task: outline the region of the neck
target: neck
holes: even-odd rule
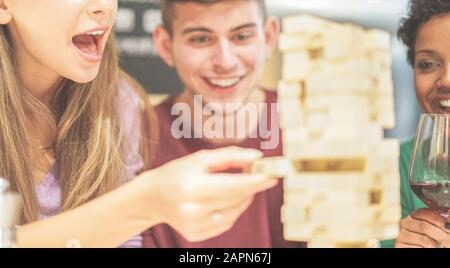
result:
[[[55,96],[57,92],[63,81],[62,77],[56,74],[48,73],[38,70],[31,70],[28,68],[19,69],[19,74],[21,78],[22,86],[24,88],[34,97],[50,109],[52,110],[53,102]]]
[[[191,111],[191,120],[192,134],[195,135],[195,133],[199,134],[202,138],[204,140],[215,145],[231,145],[241,143],[250,136],[253,132],[257,131],[260,116],[266,107],[258,104],[265,103],[265,95],[262,89],[256,87],[251,93],[248,98],[244,101],[243,105],[232,112],[221,114],[205,114],[205,102],[201,103],[195,101],[194,97],[190,90],[185,89],[182,94],[176,98],[175,103],[185,103],[189,105]],[[205,133],[197,133],[199,132],[203,132],[204,128],[211,125],[211,122],[214,122],[214,130],[218,128],[222,130],[218,132],[219,134],[212,137],[205,137]],[[256,108],[254,116],[247,116],[248,112],[253,109],[248,109],[249,105]],[[196,127],[194,123],[196,119],[201,118],[201,127]],[[200,116],[194,112],[198,110],[197,106],[201,106],[202,113]],[[233,133],[230,135],[226,133],[228,129],[234,129]],[[245,126],[245,131],[238,133],[238,128],[241,128]],[[224,134],[221,137],[220,134]]]
[[[27,90],[30,94],[49,108],[50,108],[53,99],[64,79],[58,74],[45,65],[38,59],[33,56],[23,44],[17,34],[14,27],[11,28],[12,35],[14,40],[18,70],[18,74],[20,78],[22,87]]]

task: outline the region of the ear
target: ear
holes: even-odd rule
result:
[[[5,25],[9,23],[12,19],[12,15],[11,12],[6,5],[6,4],[4,0],[0,0],[0,25]]]
[[[158,52],[159,56],[163,59],[165,63],[171,67],[174,67],[173,55],[172,54],[172,39],[170,35],[164,27],[163,25],[158,25],[155,29],[153,33],[153,42],[155,50]]]
[[[274,50],[278,43],[279,37],[280,28],[280,24],[277,18],[273,17],[268,17],[265,22],[264,24],[264,28],[266,47],[266,58],[269,59],[272,55],[273,50]]]

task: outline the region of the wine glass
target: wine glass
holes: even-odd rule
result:
[[[439,214],[447,220],[450,210],[450,133],[450,114],[422,114],[420,118],[411,159],[409,173],[409,182],[412,189],[417,196],[433,211]]]

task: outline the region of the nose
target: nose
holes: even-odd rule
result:
[[[447,63],[442,73],[437,82],[438,88],[446,91],[446,93],[450,92],[450,63]]]
[[[231,72],[235,69],[237,65],[238,59],[232,45],[227,39],[223,39],[218,41],[212,58],[212,62],[215,72],[222,74]]]
[[[100,21],[114,14],[117,9],[117,0],[90,0],[87,5],[87,11],[90,17],[94,19],[95,20]]]

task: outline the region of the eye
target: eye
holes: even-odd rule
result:
[[[416,65],[416,69],[417,68],[422,72],[431,72],[441,67],[441,63],[436,61],[430,60],[421,60],[423,61],[419,61]]]
[[[192,44],[197,45],[204,45],[212,41],[212,38],[210,36],[204,35],[200,35],[198,36],[194,36],[189,38],[189,42]]]
[[[243,43],[251,39],[254,35],[254,33],[248,32],[244,33],[239,33],[235,35],[233,35],[232,40],[233,40],[239,43]]]

